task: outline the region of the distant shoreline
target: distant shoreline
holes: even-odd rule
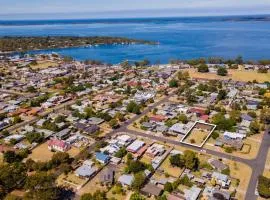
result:
[[[44,36],[40,37],[0,37],[0,54],[10,54],[31,51],[47,50],[54,49],[60,49],[73,48],[93,46],[106,45],[130,45],[135,44],[156,45],[158,42],[149,41],[145,40],[133,39],[122,37],[104,37],[98,36],[88,37],[66,36],[49,36],[45,37]]]
[[[261,15],[235,15],[213,16],[186,16],[164,17],[147,17],[127,18],[123,17],[115,18],[81,18],[75,19],[77,18],[71,19],[67,18],[60,19],[62,18],[56,19],[37,19],[33,20],[31,19],[14,19],[0,20],[0,26],[23,26],[34,25],[32,26],[39,25],[78,25],[100,23],[108,24],[123,23],[137,23],[150,22],[154,22],[158,20],[164,20],[168,22],[170,21],[174,22],[176,20],[183,20],[190,19],[195,21],[198,19],[215,19],[218,21],[227,21],[238,22],[253,21],[266,22],[270,22],[270,14],[263,14]]]

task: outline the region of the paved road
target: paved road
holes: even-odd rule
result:
[[[16,95],[23,96],[27,95],[27,93],[24,93],[16,91],[10,90],[0,89],[0,92],[3,93]]]
[[[253,200],[257,198],[256,194],[255,196],[255,191],[257,184],[257,179],[259,175],[263,174],[264,169],[266,162],[268,152],[270,145],[270,136],[268,133],[268,131],[270,131],[269,127],[268,127],[265,132],[262,140],[258,154],[256,158],[252,160],[249,161],[249,165],[252,169],[252,173],[251,177],[247,191],[246,196],[246,200]]]

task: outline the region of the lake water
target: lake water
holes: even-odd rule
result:
[[[268,16],[256,17],[212,17],[178,18],[126,19],[94,20],[64,20],[30,21],[0,21],[0,36],[46,36],[50,35],[87,36],[118,36],[155,41],[161,43],[157,45],[107,45],[95,47],[81,48],[55,49],[51,50],[34,52],[34,53],[55,52],[65,55],[71,56],[79,60],[92,59],[100,60],[112,63],[118,63],[124,60],[135,60],[148,59],[155,63],[166,63],[171,59],[186,59],[204,57],[216,57],[233,58],[241,54],[247,60],[270,59],[270,21]]]

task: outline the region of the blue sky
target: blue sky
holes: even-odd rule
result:
[[[256,14],[270,14],[270,0],[44,0],[0,0],[0,19],[20,19],[27,18],[31,19],[44,18],[99,18],[118,17],[163,16],[194,16],[217,15]]]

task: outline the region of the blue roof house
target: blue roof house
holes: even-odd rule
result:
[[[98,152],[94,155],[96,156],[96,160],[103,164],[107,164],[108,163],[110,159],[109,155],[103,154],[105,153]]]

